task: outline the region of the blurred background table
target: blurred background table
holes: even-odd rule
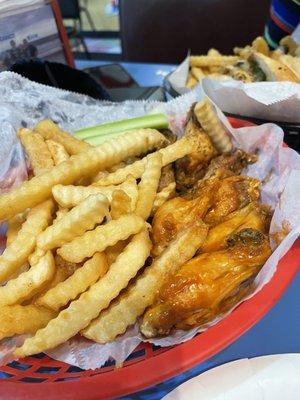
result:
[[[120,63],[140,86],[161,86],[163,82],[164,77],[176,68],[176,65],[162,64],[136,63],[130,62],[120,62]],[[79,69],[90,68],[111,63],[107,61],[93,60],[81,60],[75,59],[75,66]]]

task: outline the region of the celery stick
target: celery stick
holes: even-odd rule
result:
[[[141,117],[128,119],[100,125],[88,128],[81,129],[75,132],[74,136],[79,139],[85,139],[98,136],[114,134],[122,132],[127,131],[146,128],[161,129],[168,127],[168,120],[164,114],[152,114]]]
[[[90,137],[83,140],[92,145],[97,146],[103,143],[108,140],[110,140],[121,135],[125,133],[124,130],[123,132],[119,132],[111,133],[107,135],[101,135]]]

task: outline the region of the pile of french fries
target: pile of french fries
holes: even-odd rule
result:
[[[18,134],[31,164],[32,176],[18,188],[0,195],[0,220],[8,222],[7,245],[0,259],[0,339],[19,334],[31,334],[15,352],[15,357],[23,357],[51,349],[78,334],[100,343],[112,341],[137,319],[153,301],[164,276],[193,257],[203,240],[201,221],[187,228],[172,242],[164,253],[153,261],[151,267],[146,266],[152,245],[149,235],[151,227],[146,220],[174,193],[175,181],[157,193],[162,167],[197,150],[201,156],[201,144],[198,137],[187,136],[167,146],[165,137],[157,130],[147,129],[126,133],[95,148],[61,130],[53,121],[44,120],[38,123],[34,129],[19,129]],[[149,153],[130,164],[125,164],[126,160]],[[132,281],[138,273],[139,279]]]
[[[189,57],[190,65],[189,74],[186,83],[186,87],[191,88],[195,86],[203,77],[209,77],[220,80],[233,79],[240,80],[246,83],[250,83],[254,81],[253,76],[248,72],[239,67],[239,63],[247,59],[252,52],[260,53],[273,59],[286,63],[291,67],[300,75],[300,48],[294,40],[289,36],[287,36],[281,40],[279,48],[273,51],[270,50],[268,45],[264,38],[260,36],[253,40],[252,44],[244,47],[234,47],[232,55],[224,55],[212,47],[207,53],[207,55],[193,55]]]

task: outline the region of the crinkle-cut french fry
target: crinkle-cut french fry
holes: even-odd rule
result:
[[[25,212],[18,214],[11,218],[8,222],[7,232],[6,235],[7,239],[6,242],[6,246],[10,245],[15,239],[22,226],[22,225],[25,221],[27,216],[27,212],[25,210]]]
[[[61,269],[65,271],[66,277],[68,277],[72,275],[78,268],[82,266],[82,263],[72,263],[65,260],[60,256],[57,253],[55,256],[55,261],[56,267],[57,269]]]
[[[176,184],[175,182],[171,182],[159,192],[156,195],[153,206],[151,215],[154,215],[158,208],[175,195]]]
[[[66,208],[59,208],[56,213],[56,217],[54,221],[52,222],[57,222],[69,212],[70,211]]]
[[[35,247],[36,242],[36,238],[49,224],[51,220],[54,207],[53,201],[49,200],[35,207],[28,212],[27,219],[23,224],[14,241],[8,246],[6,248],[0,258],[0,282],[3,282],[19,269],[22,265],[26,263],[28,256],[31,254]]]
[[[128,244],[130,239],[125,240],[121,241],[120,241],[115,244],[115,245],[107,247],[105,251],[105,252],[107,259],[109,265],[113,264],[116,260],[118,256],[122,253],[124,249]]]
[[[107,197],[109,201],[112,201],[112,195],[115,190],[122,190],[130,197],[131,201],[131,205],[132,209],[135,209],[138,196],[138,189],[135,178],[128,176],[126,181],[121,184],[117,186],[91,186],[57,185],[53,187],[52,192],[54,198],[61,207],[65,207],[70,208],[75,206],[79,204],[89,196],[95,194],[101,194]]]
[[[107,198],[100,194],[90,196],[77,206],[72,209],[59,220],[55,222],[44,230],[37,238],[37,246],[45,250],[50,250],[59,247],[65,243],[72,241],[75,237],[83,235],[87,231],[93,229],[98,224],[102,222],[109,211],[109,203]]]
[[[109,176],[109,171],[105,170],[101,171],[99,171],[96,175],[92,177],[91,182],[92,184],[97,182],[101,179],[107,176],[108,174]]]
[[[54,166],[53,160],[50,152],[42,136],[36,133],[29,129],[23,128],[18,130],[18,135],[25,149],[31,164],[35,176],[42,174],[50,169]]]
[[[198,82],[198,81],[195,76],[193,76],[190,72],[187,78],[186,85],[187,88],[191,88],[195,86]]]
[[[31,296],[46,283],[50,281],[54,275],[55,271],[55,267],[54,260],[53,256],[51,252],[47,252],[38,262],[31,267],[28,271],[21,274],[16,278],[8,281],[6,285],[0,287],[0,306],[5,305],[9,305],[21,302]]]
[[[121,290],[126,287],[129,281],[138,271],[144,264],[150,253],[151,243],[148,232],[146,228],[134,237],[124,251],[110,268],[106,275],[96,283],[86,292],[81,295],[78,300],[74,301],[44,328],[36,332],[35,336],[25,340],[24,345],[15,351],[15,355],[19,357],[40,352],[57,346],[72,337],[87,326],[99,313],[103,309],[108,306],[111,300],[118,295]]]
[[[193,67],[204,67],[217,66],[221,66],[235,63],[239,60],[239,56],[226,56],[222,55],[216,56],[204,55],[200,55],[202,56],[190,56],[190,66]]]
[[[254,203],[250,203],[242,209],[235,211],[230,214],[226,216],[225,220],[221,223],[210,229],[207,237],[201,248],[201,252],[205,253],[219,250],[226,247],[228,237],[240,226],[242,225],[247,217],[254,208]]]
[[[60,309],[70,301],[75,299],[79,295],[87,290],[92,285],[105,275],[108,269],[108,264],[106,256],[104,253],[96,253],[93,257],[85,262],[83,266],[77,269],[71,276],[48,291],[35,302],[39,305],[47,307],[57,311]]]
[[[114,172],[119,169],[122,168],[124,168],[126,165],[124,161],[123,161],[119,163],[115,165],[114,165],[108,169],[108,172]]]
[[[83,236],[77,237],[72,241],[63,245],[63,246],[56,251],[61,257],[68,261],[77,263],[83,261],[86,257],[90,257],[95,253],[104,251],[109,246],[116,244],[120,240],[126,240],[130,235],[138,233],[145,225],[144,220],[139,216],[132,214],[122,215],[118,220],[112,220],[107,224],[99,226],[92,231],[85,232]]]
[[[192,136],[185,137],[166,147],[161,149],[158,151],[162,156],[162,166],[165,166],[195,151],[199,150],[200,155],[201,153],[201,144],[198,137],[190,135]],[[128,175],[132,175],[136,179],[140,178],[144,172],[146,163],[149,156],[142,159],[131,164],[110,174],[96,182],[94,185],[101,186],[116,185],[121,183],[125,181]]]
[[[218,118],[215,114],[209,101],[207,97],[196,104],[194,109],[194,113],[198,121],[202,127],[207,133],[210,137],[217,150],[220,152],[228,152],[232,150],[232,144],[228,135]]]
[[[68,160],[53,168],[49,171],[41,175],[23,183],[20,187],[0,196],[0,220],[11,218],[13,215],[42,202],[51,196],[52,187],[58,184],[70,184],[82,177],[90,175],[117,163],[124,159],[150,150],[157,146],[162,144],[165,140],[162,134],[155,130],[151,129],[146,129],[132,133],[124,134],[95,148],[91,148],[85,152],[73,156]]]
[[[52,140],[63,145],[69,154],[73,155],[78,154],[84,152],[89,149],[91,145],[83,141],[77,139],[70,134],[64,131],[56,124],[50,120],[42,120],[36,125],[35,130],[36,131],[47,140]]]
[[[124,333],[128,326],[133,324],[146,308],[152,304],[155,299],[157,292],[163,284],[166,278],[177,271],[179,267],[192,258],[205,239],[208,231],[208,226],[201,221],[197,221],[194,225],[186,228],[169,246],[159,257],[154,260],[152,265],[143,272],[132,285],[113,302],[108,309],[103,311],[98,318],[93,321],[83,332],[84,336],[97,342],[104,343],[111,341],[118,335]]]
[[[195,80],[196,78],[198,82],[199,81],[206,76],[206,75],[202,69],[201,67],[192,67],[191,69],[191,73],[195,78]]]
[[[52,158],[54,162],[54,165],[58,165],[63,162],[69,159],[70,157],[65,148],[62,144],[59,143],[52,140],[46,140],[46,143],[49,150],[51,154]]]
[[[0,340],[1,340],[7,337],[11,337],[18,334],[35,333],[39,329],[45,327],[49,321],[55,317],[57,313],[55,311],[42,307],[38,307],[34,305],[28,305],[24,306],[17,304],[16,305],[6,306],[0,308]]]
[[[61,258],[60,256],[56,255],[54,259],[55,263],[55,272],[53,277],[51,281],[46,284],[38,293],[31,298],[31,303],[37,303],[39,302],[39,298],[41,297],[47,292],[51,289],[57,286],[59,283],[64,281],[72,275],[76,270],[82,266],[82,264],[69,263]]]
[[[111,207],[110,211],[110,215],[112,219],[117,219],[121,216],[125,214],[128,214],[134,211],[132,208],[131,199],[123,190],[115,190],[112,195]]]
[[[46,252],[45,250],[38,247],[36,247],[34,252],[29,256],[28,260],[31,266],[39,262],[40,258],[44,256]]]
[[[140,182],[138,186],[139,194],[137,203],[135,213],[140,216],[147,221],[151,213],[157,190],[161,174],[162,162],[162,155],[157,152],[148,157],[146,166]]]

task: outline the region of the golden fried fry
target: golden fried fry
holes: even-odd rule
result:
[[[46,292],[43,296],[38,299],[36,303],[39,305],[47,307],[57,311],[70,301],[75,299],[80,294],[84,292],[92,285],[97,282],[99,278],[103,277],[106,273],[108,269],[108,265],[106,257],[104,253],[96,253],[93,257],[84,263],[84,265],[76,270],[73,275]]]
[[[69,211],[67,208],[59,208],[56,213],[56,217],[54,221],[54,222],[58,222],[62,217],[66,215]]]
[[[176,184],[175,182],[171,182],[170,184],[157,193],[155,198],[152,210],[152,215],[156,214],[155,213],[158,209],[161,206],[167,201],[172,198],[175,194]]]
[[[34,305],[30,305],[24,306],[16,304],[18,305],[5,306],[0,308],[0,340],[9,337],[19,334],[31,333],[35,333],[38,329],[42,328],[47,325],[48,322],[56,316],[56,313],[52,310],[47,309],[43,307],[38,307]]]
[[[108,169],[108,172],[115,172],[117,170],[121,168],[124,168],[126,166],[125,162],[121,161],[123,162],[117,163],[119,164],[114,165]]]
[[[198,220],[195,224],[189,227],[182,232],[159,257],[154,260],[152,265],[146,269],[144,273],[123,293],[116,300],[107,310],[103,311],[97,319],[92,322],[90,326],[83,331],[84,336],[97,342],[104,343],[111,341],[119,334],[124,333],[127,327],[135,322],[148,306],[152,304],[155,299],[157,292],[163,284],[166,278],[174,273],[183,264],[192,258],[207,236],[208,227],[202,222]]]
[[[20,357],[31,354],[35,354],[54,347],[64,342],[84,328],[99,314],[100,310],[106,308],[112,299],[117,296],[122,289],[127,286],[129,281],[138,271],[143,265],[150,252],[151,243],[147,231],[145,230],[136,235],[124,251],[110,268],[106,275],[96,283],[86,292],[81,295],[79,299],[72,302],[68,308],[64,310],[54,319],[50,321],[46,328],[40,330],[31,338],[26,339],[22,347],[18,348],[15,352],[16,356]]]
[[[10,245],[15,239],[22,226],[22,225],[25,221],[27,216],[27,212],[25,210],[25,212],[18,214],[11,218],[8,222],[7,232],[6,235],[7,239],[6,242],[6,246]]]
[[[240,47],[234,47],[233,51],[234,53],[235,54],[241,58],[246,59],[250,55],[252,50],[251,46],[248,45],[242,48]]]
[[[69,186],[57,185],[52,188],[53,197],[61,207],[65,207],[70,208],[75,206],[79,204],[84,200],[91,195],[101,194],[107,197],[109,201],[112,201],[112,196],[115,190],[122,190],[130,197],[131,201],[131,207],[133,211],[135,209],[138,196],[138,190],[135,178],[128,176],[125,182],[117,186],[79,186],[67,185]]]
[[[23,128],[18,130],[18,135],[24,147],[29,158],[34,175],[38,175],[42,174],[50,169],[54,166],[53,160],[50,152],[42,136],[28,129]]]
[[[83,141],[77,139],[70,134],[64,131],[56,124],[50,120],[43,120],[36,125],[35,130],[36,131],[47,140],[52,140],[63,145],[69,154],[74,155],[83,152],[87,151],[91,146],[91,145]]]
[[[129,243],[129,239],[121,241],[119,241],[114,245],[106,248],[105,252],[107,259],[109,265],[113,264],[116,260],[117,258],[123,251],[128,244]]]
[[[169,164],[186,155],[198,150],[199,156],[200,158],[202,153],[201,144],[201,139],[195,136],[186,136],[172,144],[158,151],[162,156],[162,166],[165,166]],[[114,172],[99,180],[95,185],[103,186],[120,184],[125,181],[128,175],[132,175],[136,179],[140,178],[144,172],[146,163],[149,156],[142,159]]]
[[[230,214],[226,217],[223,222],[210,229],[206,240],[201,248],[201,252],[210,252],[219,250],[224,248],[227,244],[227,240],[230,234],[231,234],[240,226],[245,222],[246,218],[255,206],[253,202],[243,208]]]
[[[194,110],[195,115],[198,120],[200,124],[210,137],[217,150],[222,153],[231,151],[232,145],[229,137],[227,133],[218,118],[215,114],[209,101],[207,97],[196,104]]]
[[[64,244],[61,248],[57,250],[57,253],[66,260],[72,262],[81,262],[84,258],[92,256],[95,252],[102,252],[109,246],[116,244],[120,240],[126,240],[130,235],[138,233],[145,225],[144,220],[139,216],[132,214],[128,214],[123,216],[122,216],[117,220],[113,220],[105,225],[99,226],[92,231],[90,231],[68,243]]]
[[[261,53],[267,56],[269,56],[269,52],[270,53],[269,47],[266,41],[263,37],[259,36],[252,42],[252,48],[253,50]]]
[[[109,211],[108,205],[109,205],[107,198],[100,194],[90,196],[77,206],[72,209],[66,214],[52,225],[50,226],[37,237],[37,245],[44,250],[50,250],[59,247],[65,243],[75,239],[75,237],[83,235],[87,231],[93,229],[98,224],[102,222]]]
[[[287,35],[280,40],[280,46],[283,46],[287,48],[288,50],[288,54],[293,56],[297,56],[297,50],[299,49],[299,45],[298,43],[292,36],[288,35]],[[299,54],[298,55],[299,57]]]
[[[220,56],[221,56],[221,54],[217,49],[213,48],[212,48],[208,50],[207,55],[211,57]]]
[[[51,289],[55,287],[60,283],[64,281],[73,274],[76,270],[82,266],[82,264],[69,263],[62,259],[60,256],[56,255],[54,260],[55,264],[55,272],[53,277],[50,281],[43,285],[41,289],[32,297],[30,298],[30,302],[34,304],[39,303],[39,298],[45,294]]]
[[[195,86],[198,82],[198,80],[190,73],[188,76],[186,83],[186,87],[189,88],[191,88]]]
[[[191,69],[191,73],[197,81],[199,81],[206,76],[201,67],[192,67]]]
[[[191,67],[201,67],[220,66],[233,64],[239,60],[239,56],[225,56],[219,55],[221,56],[215,56],[204,55],[200,56],[190,56],[190,63]]]
[[[293,72],[297,77],[300,83],[300,58],[298,57],[294,57],[290,55],[282,55],[278,57],[278,60],[292,70]]]
[[[112,195],[111,208],[110,215],[112,219],[116,219],[120,218],[121,215],[128,214],[134,211],[132,208],[132,204],[131,199],[123,190],[115,190]]]
[[[3,282],[19,269],[22,265],[26,263],[28,256],[31,254],[35,247],[37,235],[41,233],[48,225],[51,220],[54,207],[53,202],[49,200],[29,211],[26,221],[23,224],[14,241],[8,246],[6,248],[0,258],[0,282]]]
[[[46,251],[45,250],[38,247],[36,247],[34,252],[29,256],[28,260],[31,266],[39,262],[40,258],[41,258],[45,255]]]
[[[254,81],[254,76],[250,73],[243,70],[242,68],[235,66],[229,65],[231,66],[222,67],[220,68],[220,72],[233,78],[234,79],[242,81],[245,83],[250,83]]]
[[[123,159],[127,157],[136,155],[152,149],[156,146],[164,143],[165,139],[157,130],[146,129],[124,134],[95,148],[91,148],[85,152],[75,155],[68,160],[59,165],[52,168],[52,170],[23,183],[20,187],[0,196],[0,220],[11,218],[13,215],[42,202],[51,196],[52,187],[58,184],[69,184],[84,176],[91,175],[101,169],[104,169],[119,162]]]
[[[157,190],[161,174],[162,162],[162,155],[159,153],[154,153],[148,157],[146,166],[140,182],[138,187],[139,191],[139,195],[136,207],[135,213],[140,216],[147,221],[151,213]]]
[[[52,140],[46,140],[46,143],[49,150],[51,154],[52,158],[54,162],[54,165],[58,165],[63,162],[69,159],[70,156],[69,155],[65,149],[65,147],[61,144]]]
[[[11,280],[4,286],[0,286],[0,305],[10,305],[25,300],[33,295],[37,290],[41,288],[43,284],[49,282],[54,275],[55,271],[55,266],[53,257],[51,252],[47,252],[42,258],[27,271],[21,274],[16,278]]]

